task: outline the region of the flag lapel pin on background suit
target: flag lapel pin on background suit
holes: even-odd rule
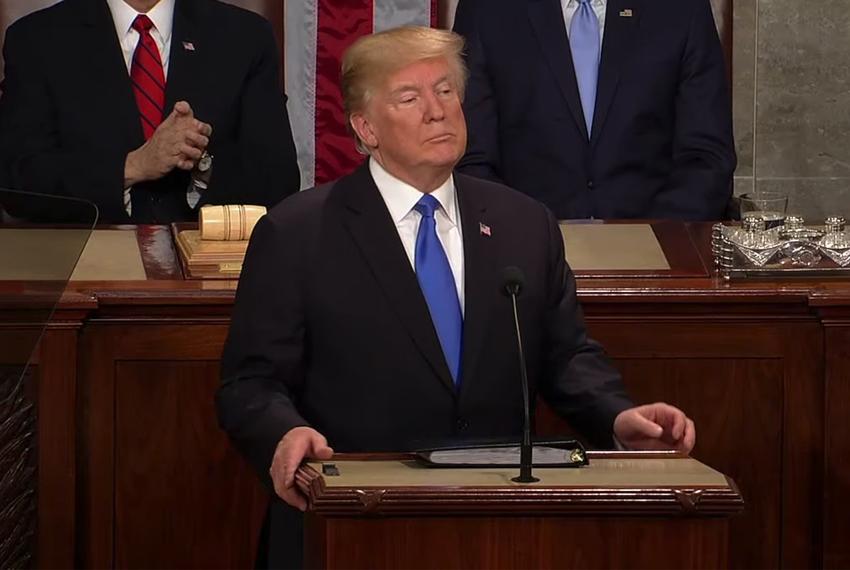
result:
[[[195,51],[195,47],[193,43],[192,42],[184,41],[182,43],[184,50],[189,51]]]
[[[624,17],[632,17],[633,13],[631,9],[625,9],[619,12],[619,16]]]
[[[480,234],[489,237],[491,236],[491,229],[489,226],[479,222],[479,226]]]

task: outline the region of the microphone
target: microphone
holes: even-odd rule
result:
[[[503,269],[502,273],[504,294],[511,298],[519,358],[521,384],[522,386],[524,419],[522,443],[520,449],[520,473],[518,477],[512,478],[512,481],[520,483],[533,483],[540,480],[532,475],[532,449],[530,433],[531,429],[530,422],[530,403],[527,373],[517,307],[517,298],[521,293],[526,280],[523,273],[517,266],[508,266]]]

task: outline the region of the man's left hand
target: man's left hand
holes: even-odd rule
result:
[[[675,450],[686,454],[690,453],[695,444],[696,433],[694,422],[686,416],[684,412],[673,406],[663,403],[655,403],[631,408],[620,413],[614,421],[614,435],[622,445],[631,450]]]

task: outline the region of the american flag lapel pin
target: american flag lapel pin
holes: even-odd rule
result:
[[[184,50],[193,52],[195,51],[195,47],[193,43],[188,41],[183,41],[182,43]]]
[[[487,225],[483,223],[479,222],[479,226],[480,234],[484,236],[490,237],[491,235],[491,228]]]
[[[624,17],[632,17],[634,12],[630,9],[624,9],[619,12],[619,16]]]

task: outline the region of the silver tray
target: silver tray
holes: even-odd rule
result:
[[[738,224],[717,223],[712,228],[711,247],[717,274],[726,280],[749,278],[833,278],[850,277],[850,265],[847,252],[826,247],[820,244],[824,231],[824,227],[810,227],[805,229],[811,230],[812,236],[790,238],[782,233],[782,227],[746,235]],[[844,254],[843,266],[832,257],[839,258]],[[801,259],[809,262],[804,264]]]

